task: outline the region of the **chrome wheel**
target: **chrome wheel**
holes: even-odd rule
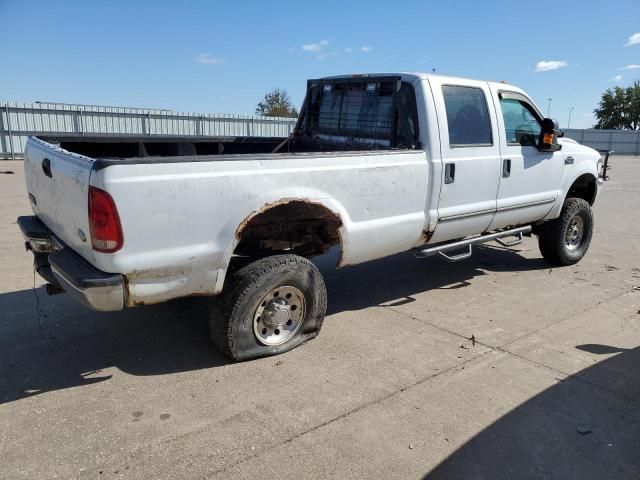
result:
[[[574,251],[580,247],[582,240],[584,236],[585,226],[583,219],[578,215],[572,218],[567,229],[565,236],[565,242],[568,250]]]
[[[281,286],[270,291],[259,302],[254,315],[253,324],[254,333],[258,341],[264,345],[273,346],[284,344],[296,334],[302,325],[305,312],[305,297],[299,289],[291,286]]]

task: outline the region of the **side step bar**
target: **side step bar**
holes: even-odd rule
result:
[[[508,247],[518,245],[522,240],[522,235],[532,231],[532,226],[527,226],[511,229],[453,242],[431,246],[418,250],[415,255],[418,258],[425,258],[433,256],[437,254],[441,255],[445,260],[453,262],[463,260],[470,257],[472,253],[472,246],[474,245],[496,240],[502,245]],[[447,252],[458,251],[466,247],[468,251],[455,255],[447,255]],[[499,239],[512,236],[519,237],[515,240],[508,243]]]

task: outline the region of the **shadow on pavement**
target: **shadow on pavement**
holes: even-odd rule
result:
[[[416,259],[411,251],[356,266],[335,270],[338,253],[333,251],[315,261],[326,279],[329,302],[327,314],[362,309],[396,300],[395,306],[414,301],[411,295],[436,289],[459,289],[469,286],[473,278],[491,272],[547,270],[551,267],[543,258],[528,259],[522,256],[516,251],[487,245],[475,247],[473,257],[463,262],[449,263],[437,257],[426,259]]]
[[[448,479],[640,479],[640,411],[637,404],[640,399],[640,347],[628,350],[602,345],[579,345],[578,349],[599,355],[618,353],[549,388],[505,415],[475,436],[425,476],[423,480]]]
[[[210,368],[226,364],[226,360],[214,348],[209,339],[207,321],[198,302],[175,301],[165,304],[126,310],[122,312],[94,312],[78,305],[64,294],[48,297],[41,286],[36,292],[40,300],[41,315],[37,314],[34,290],[25,290],[0,295],[0,373],[0,404],[49,391],[101,382],[111,378],[103,369],[114,366],[131,375],[156,375]]]
[[[39,299],[41,314],[37,314],[37,305],[33,289],[0,294],[0,404],[37,394],[109,380],[110,376],[101,372],[112,366],[130,375],[160,375],[216,367],[227,364],[227,360],[215,350],[209,338],[206,314],[205,299],[188,299],[118,312],[93,312],[75,303],[64,294],[48,297],[40,287],[35,292]],[[437,259],[416,260],[410,252],[357,266],[335,270],[337,252],[331,252],[316,261],[326,277],[329,294],[329,314],[347,310],[357,310],[395,300],[397,305],[414,301],[410,295],[432,289],[465,287],[473,277],[485,274],[485,270],[494,271],[547,269],[548,265],[541,259],[527,259],[512,251],[484,247],[477,249],[475,257],[465,263],[451,264]]]

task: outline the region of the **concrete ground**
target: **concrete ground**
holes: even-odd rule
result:
[[[15,217],[30,212],[20,163],[0,162],[0,181],[0,479],[98,478],[288,478],[481,479],[550,478],[565,479],[640,478],[640,159],[614,156],[611,177],[595,208],[596,228],[590,252],[577,266],[551,269],[541,258],[534,238],[510,251],[493,245],[477,249],[471,260],[451,265],[438,259],[416,260],[409,253],[338,271],[331,269],[331,257],[320,260],[329,288],[329,313],[319,338],[286,355],[233,365],[216,353],[208,338],[205,320],[180,302],[113,313],[95,313],[73,303],[65,294],[47,298],[37,277],[35,291],[30,256],[24,252]]]

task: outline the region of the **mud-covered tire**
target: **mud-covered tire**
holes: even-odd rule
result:
[[[275,355],[286,352],[317,336],[322,326],[326,311],[327,301],[326,288],[321,274],[313,263],[302,257],[288,254],[271,256],[257,260],[232,273],[226,283],[224,293],[211,299],[209,305],[209,323],[212,340],[218,349],[231,360],[240,361]],[[276,345],[265,344],[259,339],[254,327],[257,309],[263,304],[264,296],[276,291],[279,287],[290,288],[303,296],[303,314],[299,318],[300,325],[284,343]]]
[[[581,260],[587,252],[592,238],[593,230],[593,216],[591,208],[588,202],[580,198],[567,198],[559,217],[541,226],[538,231],[538,241],[541,254],[550,263],[557,266],[565,266],[574,264]]]

